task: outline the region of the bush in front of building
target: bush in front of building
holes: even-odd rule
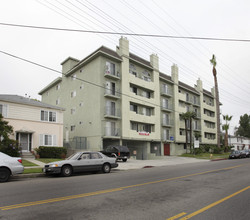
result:
[[[223,146],[222,145],[219,149],[217,146],[218,145],[212,145],[200,144],[199,148],[192,149],[191,152],[192,153],[199,154],[206,153],[221,154],[225,152],[227,152],[225,147]]]
[[[17,141],[10,139],[4,139],[0,144],[0,152],[2,152],[10,156],[15,157],[19,157],[20,155],[20,147],[19,149]]]
[[[53,147],[41,146],[37,149],[36,150],[37,154],[41,157],[39,158],[65,158],[65,157],[67,153],[67,149],[63,147]]]

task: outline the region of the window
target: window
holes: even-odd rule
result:
[[[83,107],[84,103],[82,102],[80,102],[79,105],[81,107]]]
[[[168,94],[168,85],[167,84],[163,84],[163,93]]]
[[[162,100],[163,108],[168,109],[168,99],[164,99]]]
[[[134,104],[130,104],[130,110],[135,112],[138,113],[138,106]]]
[[[41,121],[48,121],[48,111],[43,111],[42,109],[41,114]]]
[[[0,115],[1,113],[3,117],[7,117],[7,105],[4,104],[0,104]]]
[[[151,80],[150,73],[146,70],[145,69],[142,73],[143,75],[143,79],[146,81],[150,82]]]
[[[57,146],[57,142],[56,135],[44,134],[40,134],[40,135],[39,139],[40,138],[39,142],[40,146]]]
[[[84,88],[84,84],[83,83],[80,85],[80,89],[83,89]]]
[[[136,94],[137,96],[137,88],[135,87],[130,87],[130,91]]]
[[[72,91],[71,94],[71,98],[75,97],[76,95],[76,91]]]
[[[56,86],[56,90],[59,90],[60,88],[60,84],[57,84]]]
[[[76,80],[76,74],[74,74],[71,76],[71,80]]]
[[[138,131],[138,123],[131,122],[131,130],[135,130]]]
[[[41,110],[41,121],[43,121],[56,122],[56,112],[53,112]]]
[[[60,103],[60,99],[57,99],[56,101],[56,105],[59,105]]]
[[[69,130],[74,131],[75,131],[76,126],[74,125],[73,125],[69,128],[72,128]]]
[[[77,109],[73,108],[72,107],[71,112],[72,115],[75,114],[76,110]]]
[[[114,63],[106,62],[106,69],[105,74],[108,74],[115,75],[115,64]]]
[[[148,98],[150,98],[150,92],[148,91],[142,91],[142,96]]]
[[[134,64],[130,64],[129,67],[129,73],[130,73],[135,76],[137,77],[137,75],[136,68]]]
[[[102,159],[102,156],[98,153],[92,153],[91,155],[91,159]]]

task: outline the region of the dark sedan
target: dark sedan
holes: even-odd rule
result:
[[[111,168],[115,168],[118,167],[117,161],[116,158],[111,158],[99,152],[79,152],[72,155],[68,158],[66,160],[55,162],[49,163],[44,166],[43,172],[47,174],[60,174],[63,176],[67,177],[72,175],[72,173],[82,172],[87,171],[87,172],[92,171],[96,172],[97,171],[102,171],[105,173],[109,173],[111,169]]]
[[[245,155],[242,151],[232,151],[230,155],[229,154],[229,159],[238,159],[236,158],[240,159],[244,157],[246,157],[246,153]]]

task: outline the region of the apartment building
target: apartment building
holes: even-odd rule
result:
[[[92,150],[100,150],[112,144],[128,145],[132,155],[138,159],[148,159],[165,155],[177,155],[185,152],[185,133],[184,121],[180,121],[180,114],[187,111],[195,111],[198,117],[194,120],[193,125],[194,131],[201,132],[200,143],[216,144],[216,114],[214,90],[207,91],[202,88],[202,81],[198,79],[196,85],[192,87],[178,80],[178,67],[173,64],[170,76],[159,71],[159,59],[156,54],[152,54],[148,61],[129,52],[129,41],[125,38],[121,37],[116,51],[102,46],[81,61],[70,57],[61,63],[62,67],[62,75],[39,92],[43,102],[65,108],[64,117],[64,138],[66,142],[77,137],[87,137],[87,143],[86,148]]]

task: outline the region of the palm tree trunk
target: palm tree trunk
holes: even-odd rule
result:
[[[188,142],[188,132],[187,119],[185,119],[185,127],[186,141],[186,152],[187,154]]]
[[[217,146],[219,149],[220,145],[220,113],[219,98],[219,92],[218,87],[217,76],[217,72],[215,68],[216,67],[213,67],[213,71],[214,79],[215,87],[216,105],[217,125]]]
[[[192,145],[192,118],[190,118],[190,151],[191,153]]]

